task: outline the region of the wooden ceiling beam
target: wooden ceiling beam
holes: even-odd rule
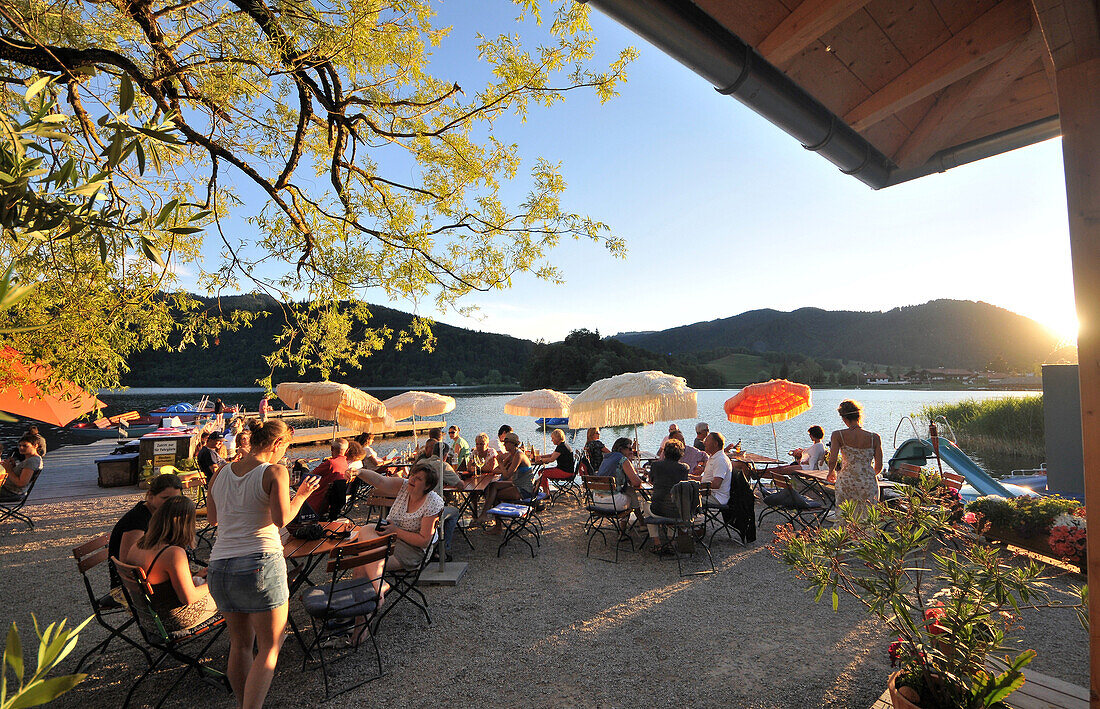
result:
[[[964,78],[1001,59],[1030,31],[1032,20],[1031,9],[1026,2],[1019,0],[1003,0],[901,74],[895,79],[847,113],[843,118],[855,130],[862,131],[902,109]]]
[[[1031,0],[1054,66],[1060,68],[1077,64],[1100,56],[1100,20],[1095,5],[1077,0]]]
[[[820,37],[869,3],[871,0],[804,0],[757,45],[756,50],[774,65],[782,68]]]
[[[1036,26],[1000,60],[983,70],[949,86],[941,93],[936,102],[893,156],[894,161],[903,168],[921,165],[939,150],[948,146],[949,142],[987,106],[1007,89],[1034,64],[1041,53],[1044,39]]]

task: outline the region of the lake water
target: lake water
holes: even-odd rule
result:
[[[809,441],[806,431],[811,425],[820,425],[827,433],[841,426],[835,407],[845,398],[855,398],[865,407],[864,427],[881,434],[886,458],[894,451],[894,433],[902,417],[916,413],[926,404],[955,402],[967,399],[989,399],[1033,395],[1037,392],[877,390],[822,389],[813,391],[813,409],[795,418],[775,425],[780,453]],[[493,438],[500,424],[509,424],[523,439],[541,447],[542,434],[531,419],[503,414],[503,404],[518,393],[448,391],[456,400],[456,409],[445,417],[448,423],[459,425],[465,438],[472,444],[475,435],[483,430]],[[254,412],[257,408],[263,390],[248,388],[231,389],[135,389],[99,395],[111,415],[134,409],[144,413],[152,409],[184,401],[196,402],[204,394],[221,398],[227,404],[240,404]],[[698,419],[675,421],[691,443],[696,420],[709,422],[711,430],[720,431],[731,443],[741,438],[743,449],[764,454],[775,454],[771,426],[751,427],[727,422],[721,405],[739,390],[698,391]],[[638,436],[642,450],[654,451],[667,431],[669,421],[638,427]],[[51,447],[88,441],[62,429],[42,425],[42,432]],[[987,461],[994,473],[1006,473],[1012,468],[1035,467],[1043,461],[1022,459],[991,460]],[[26,424],[0,424],[0,435],[8,446],[23,432]],[[382,440],[376,447],[382,454],[393,448],[404,448],[412,441],[408,437]],[[605,429],[601,438],[608,446],[619,435],[634,437],[634,428]],[[912,435],[912,429],[906,423],[897,434],[897,445]],[[382,399],[395,395],[393,390],[367,390]]]

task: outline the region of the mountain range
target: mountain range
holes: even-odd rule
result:
[[[569,387],[631,369],[659,368],[688,378],[691,385],[703,387],[742,384],[784,371],[811,383],[854,383],[860,362],[897,367],[937,367],[983,369],[992,361],[1002,361],[1010,368],[1026,370],[1047,359],[1059,342],[1051,332],[1033,320],[982,302],[940,300],[883,312],[829,311],[807,307],[790,312],[755,310],[731,317],[653,332],[622,333],[601,340],[597,333],[579,329],[563,342],[549,344],[435,323],[435,350],[428,353],[415,344],[396,351],[391,345],[369,357],[362,370],[351,369],[338,379],[357,386],[416,386],[480,384]],[[269,374],[262,356],[270,351],[282,324],[276,315],[257,318],[250,329],[222,333],[218,342],[205,350],[149,351],[131,356],[124,386],[245,386]],[[242,309],[257,312],[278,310],[273,300],[252,296],[235,296],[221,299],[222,310]],[[373,327],[388,326],[396,331],[407,327],[412,315],[382,306],[371,306]],[[303,378],[295,372],[275,372],[275,381]],[[315,379],[318,373],[306,372],[304,379]]]
[[[624,343],[663,354],[682,354],[741,348],[748,351],[797,353],[815,358],[831,358],[919,368],[939,367],[980,369],[999,356],[1013,369],[1028,369],[1045,359],[1060,343],[1051,331],[1034,320],[983,302],[952,300],[934,300],[921,305],[895,308],[884,312],[832,311],[806,307],[790,312],[763,309],[745,312],[735,316],[653,332],[624,332],[613,336]]]

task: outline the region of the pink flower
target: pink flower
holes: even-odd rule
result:
[[[963,517],[963,521],[968,524],[972,525],[977,524],[978,519],[976,514],[972,512],[967,512]]]

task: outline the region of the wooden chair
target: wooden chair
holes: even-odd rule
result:
[[[30,529],[34,530],[34,524],[32,519],[25,513],[21,511],[29,498],[32,491],[44,469],[40,469],[32,474],[32,477],[27,487],[16,499],[8,500],[0,500],[0,524],[9,519],[15,519],[24,522]]]
[[[135,623],[127,608],[110,593],[100,595],[95,589],[89,575],[92,570],[108,562],[109,535],[104,534],[72,549],[78,570],[82,576],[88,597],[96,622],[108,632],[108,637],[86,652],[81,658],[76,667],[75,672],[79,673],[86,661],[94,654],[103,654],[113,639],[118,638],[141,651],[148,664],[152,665],[152,659],[148,651],[141,645],[126,635],[125,631]],[[124,618],[125,622],[117,623]]]
[[[424,550],[417,566],[413,569],[386,569],[384,574],[391,582],[391,587],[387,594],[386,601],[381,611],[377,616],[374,623],[374,632],[376,632],[382,620],[400,601],[405,600],[413,604],[422,611],[428,624],[432,625],[427,606],[427,599],[418,587],[420,576],[429,563],[434,548],[440,542],[439,515],[433,519],[431,541]]]
[[[202,680],[212,683],[228,692],[230,688],[225,674],[203,663],[202,659],[227,626],[224,619],[219,613],[193,627],[177,631],[168,631],[151,601],[153,590],[142,567],[122,563],[116,558],[111,559],[122,580],[123,588],[129,609],[147,645],[159,651],[160,655],[134,683],[127,694],[124,706],[129,706],[135,691],[154,670],[170,656],[188,668],[172,684],[157,703],[157,707],[161,706],[193,669]],[[197,653],[190,654],[184,649],[194,641],[209,638]]]
[[[726,520],[726,512],[729,506],[720,503],[713,497],[710,482],[699,483],[704,521],[704,526],[712,521],[715,525],[707,544],[712,546],[714,538],[718,532],[724,530],[731,541],[735,541],[744,546],[739,531],[736,539],[732,532],[736,531]],[[735,468],[732,474],[738,474]]]
[[[345,693],[383,675],[382,661],[373,626],[381,605],[374,584],[378,579],[351,576],[353,569],[380,562],[384,565],[392,553],[396,535],[388,534],[379,538],[337,546],[332,552],[326,569],[332,574],[329,582],[309,589],[302,594],[303,605],[310,617],[314,632],[312,641],[306,648],[304,661],[308,665],[315,651],[322,671],[326,699]],[[378,671],[377,675],[361,679],[335,692],[330,687],[330,665],[351,655],[347,652],[326,658],[326,645],[330,638],[337,637],[348,631],[346,625],[337,625],[341,621],[352,621],[352,633],[365,632],[370,639],[375,651]],[[353,651],[360,647],[358,642],[346,649]],[[357,668],[352,674],[358,676]]]
[[[633,539],[625,530],[625,525],[632,511],[629,506],[624,509],[618,507],[614,495],[614,478],[601,476],[582,476],[582,483],[585,496],[586,506],[589,516],[585,524],[588,540],[586,548],[586,557],[590,555],[591,544],[596,534],[600,535],[606,547],[607,540],[604,530],[605,523],[610,523],[615,535],[615,557],[613,563],[617,563],[620,545],[624,542],[628,542],[632,551],[635,549]],[[603,496],[611,499],[610,503],[596,502],[596,496]]]

